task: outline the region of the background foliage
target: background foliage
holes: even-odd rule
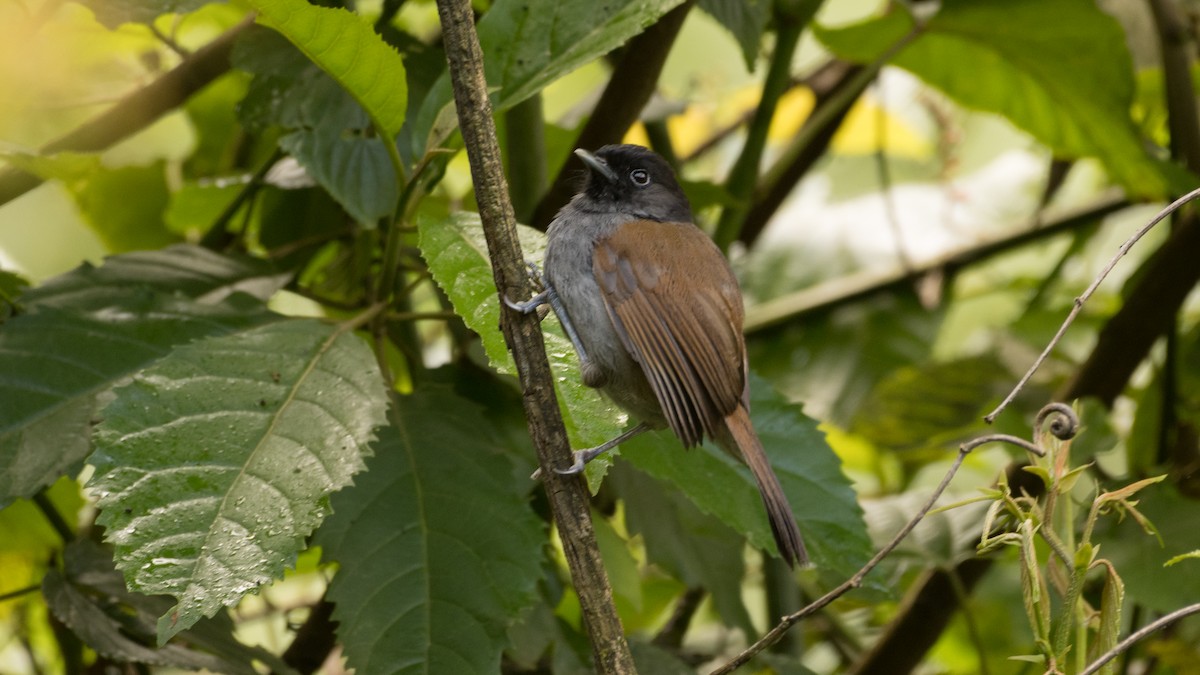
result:
[[[21,0],[0,4],[0,624],[0,672],[61,672],[144,667],[232,672],[588,672],[592,662],[578,603],[535,469],[455,117],[435,5],[429,0],[306,3],[299,0]],[[623,623],[643,673],[708,672],[791,611],[853,574],[913,513],[945,472],[959,443],[988,430],[981,419],[1013,385],[1111,254],[1162,202],[1195,187],[1200,157],[1192,56],[1200,7],[1189,0],[825,0],[494,1],[473,3],[525,255],[540,259],[546,222],[578,183],[570,150],[624,140],[652,146],[676,165],[702,223],[727,250],[744,284],[756,423],[817,564],[793,575],[779,562],[748,471],[707,446],[685,455],[668,433],[648,435],[588,468],[598,539]],[[1027,437],[1034,412],[1050,399],[1076,401],[1085,427],[1070,443],[1038,439],[1052,454],[1024,469],[1025,453],[988,445],[972,453],[936,511],[857,590],[841,598],[753,662],[759,672],[1076,672],[1122,636],[1164,613],[1200,601],[1200,489],[1200,316],[1195,300],[1200,223],[1188,209],[1139,243],[1101,287],[1051,358],[995,427]],[[572,445],[591,446],[619,432],[625,417],[580,383],[572,350],[550,319],[546,344]],[[1200,623],[1184,620],[1138,645],[1107,671],[1185,673],[1200,670]]]

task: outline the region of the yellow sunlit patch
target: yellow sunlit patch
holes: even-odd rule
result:
[[[874,104],[861,99],[851,109],[831,143],[833,151],[840,154],[867,154],[876,152],[882,144],[886,154],[916,158],[927,158],[933,150],[931,143],[908,126],[903,120]],[[880,142],[880,114],[883,114],[883,138]]]
[[[634,144],[649,147],[650,143],[644,126],[641,122],[637,122],[629,129],[622,140],[623,143]]]

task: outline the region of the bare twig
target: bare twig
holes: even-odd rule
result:
[[[470,163],[475,192],[497,289],[508,298],[528,297],[530,290],[516,229],[516,221],[508,194],[483,71],[483,57],[474,25],[474,18],[470,0],[437,0],[460,127]],[[559,529],[565,554],[591,643],[596,670],[604,675],[637,673],[616,610],[591,521],[589,495],[581,476],[563,476],[547,469],[544,484]],[[543,468],[570,463],[570,446],[555,395],[539,321],[536,315],[501,310],[501,328],[513,356],[523,391],[523,402],[531,436]]]
[[[1045,454],[1041,448],[1025,440],[1006,434],[990,434],[972,440],[960,445],[958,454],[942,480],[919,510],[894,537],[849,579],[797,612],[783,617],[778,624],[757,641],[720,668],[712,671],[711,675],[727,675],[746,663],[756,655],[779,640],[791,626],[822,609],[846,593],[860,586],[867,575],[903,541],[928,513],[947,488],[968,454],[980,446],[994,442],[1010,443],[1041,457]],[[1051,413],[1062,411],[1058,409],[1048,411],[1044,409],[1037,419],[1042,420]]]
[[[1142,236],[1164,219],[1192,200],[1200,195],[1200,189],[1196,189],[1177,199],[1158,213],[1152,220],[1137,231],[1119,247],[1117,252],[1083,293],[1075,299],[1073,308],[1056,333],[1030,368],[1006,397],[994,410],[983,418],[989,425],[1011,402],[1051,353],[1080,312],[1085,303],[1120,260]]]
[[[1187,606],[1163,616],[1131,634],[1086,667],[1079,675],[1092,675],[1097,672],[1110,661],[1150,634],[1159,630],[1180,619],[1193,614],[1200,613],[1200,603]]]

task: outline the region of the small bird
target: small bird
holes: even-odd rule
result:
[[[690,206],[668,163],[649,149],[633,145],[607,145],[594,152],[574,151],[589,169],[585,186],[558,214],[549,227],[542,292],[526,303],[507,303],[517,311],[528,312],[549,302],[576,348],[584,384],[599,389],[641,423],[603,445],[575,452],[575,464],[559,473],[579,473],[587,461],[645,430],[669,427],[688,449],[711,437],[726,453],[746,463],[755,477],[780,554],[791,565],[808,563],[807,553],[787,499],[772,470],[749,418],[748,364],[742,329],[744,313],[740,290],[732,269],[716,245],[694,224]]]

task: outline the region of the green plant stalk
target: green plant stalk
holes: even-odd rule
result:
[[[725,207],[718,222],[714,238],[719,247],[724,251],[737,238],[748,210],[748,204],[758,180],[759,168],[770,128],[779,100],[790,84],[791,78],[790,67],[800,38],[808,18],[777,12],[777,40],[763,88],[762,97],[750,123],[745,144],[726,181],[726,187],[736,204]],[[814,13],[817,3],[812,3]]]
[[[539,92],[505,111],[505,139],[508,152],[506,158],[509,190],[518,222],[529,222],[535,208],[548,186],[542,98]]]

